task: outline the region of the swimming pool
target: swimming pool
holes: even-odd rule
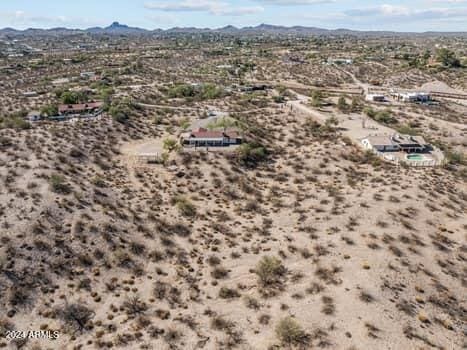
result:
[[[426,159],[423,155],[417,154],[409,154],[406,156],[407,160],[418,161],[422,161]]]

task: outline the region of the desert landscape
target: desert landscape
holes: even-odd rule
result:
[[[463,35],[371,35],[367,33],[298,33],[267,25],[247,29],[142,31],[116,23],[100,31],[0,31],[0,349],[347,349],[462,349],[466,347],[467,219],[467,36]],[[57,332],[57,339],[6,338],[12,334],[29,330]]]

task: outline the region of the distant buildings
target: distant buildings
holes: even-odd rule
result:
[[[404,93],[396,92],[392,92],[392,95],[395,100],[403,102],[420,102],[425,103],[431,101],[431,97],[430,94],[423,92],[402,92]]]
[[[81,78],[88,79],[92,79],[96,77],[96,73],[94,72],[81,72],[80,75]]]
[[[391,135],[371,135],[361,140],[361,142],[364,148],[372,151],[385,160],[397,164],[404,164],[417,167],[429,167],[442,165],[445,161],[445,157],[442,151],[425,141],[423,137],[399,134],[395,134]]]
[[[328,58],[327,63],[327,64],[332,65],[332,64],[341,65],[349,65],[353,64],[353,59],[347,58]]]
[[[23,95],[23,96],[28,98],[35,97],[38,95],[36,91],[28,91],[21,94]]]
[[[51,82],[53,86],[54,85],[60,85],[67,84],[71,81],[70,80],[69,78],[58,78],[60,79],[56,79]]]
[[[386,101],[386,97],[384,95],[380,94],[368,94],[365,96],[365,100],[369,102],[384,102]]]

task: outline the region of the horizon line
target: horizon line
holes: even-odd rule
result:
[[[370,30],[362,29],[352,29],[341,27],[332,29],[314,26],[300,25],[289,25],[289,26],[266,23],[261,23],[256,25],[246,26],[242,26],[240,27],[230,24],[220,27],[207,27],[185,26],[177,26],[166,28],[166,29],[158,27],[151,29],[143,27],[133,26],[122,23],[118,21],[114,21],[108,27],[98,26],[84,28],[82,27],[68,27],[64,26],[48,27],[29,27],[24,29],[20,29],[12,27],[4,27],[0,28],[0,31],[11,30],[22,32],[30,30],[42,30],[47,31],[61,29],[81,31],[85,31],[93,29],[109,29],[115,24],[128,27],[128,29],[144,30],[149,32],[160,31],[169,31],[175,29],[191,29],[215,31],[230,27],[240,30],[247,29],[254,29],[263,26],[268,26],[289,29],[297,28],[316,29],[328,31],[341,31],[364,32],[371,32],[376,33],[381,32],[414,34],[435,33],[467,33],[467,31],[446,31],[440,30],[418,31],[401,31],[385,29]]]

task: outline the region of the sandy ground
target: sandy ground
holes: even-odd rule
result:
[[[424,91],[435,92],[445,93],[462,94],[466,94],[467,92],[461,90],[455,89],[446,84],[446,83],[438,81],[435,81],[427,83],[421,85],[420,90]]]

